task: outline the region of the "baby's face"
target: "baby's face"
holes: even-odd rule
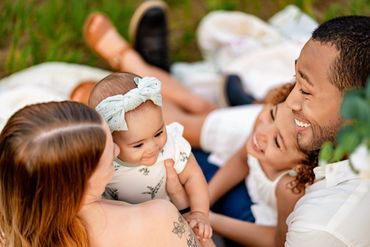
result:
[[[153,165],[167,140],[167,135],[162,113],[161,107],[155,105],[149,101],[141,105],[136,109],[125,114],[126,121],[128,126],[128,131],[114,131],[113,136],[114,142],[118,145],[121,151],[118,157],[121,160],[133,164],[139,164],[148,166]]]

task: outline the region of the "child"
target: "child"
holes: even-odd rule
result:
[[[211,226],[221,235],[244,245],[279,246],[284,245],[287,228],[285,221],[299,198],[303,195],[306,185],[313,183],[313,168],[316,164],[316,153],[305,154],[298,148],[297,139],[292,112],[283,103],[273,106],[267,105],[256,120],[254,129],[246,141],[245,145],[238,150],[214,176],[210,181],[209,185],[211,206],[234,186],[244,180],[252,202],[250,212],[256,220],[254,224],[218,214],[211,213]],[[266,236],[261,239],[261,235]]]
[[[271,104],[267,104],[256,119],[253,130],[243,146],[221,167],[211,179],[209,184],[210,200],[213,210],[218,210],[218,213],[210,213],[210,220],[213,230],[222,236],[246,246],[284,246],[287,229],[285,222],[289,214],[293,209],[296,202],[304,193],[306,185],[312,183],[314,178],[313,169],[317,163],[317,153],[313,152],[307,154],[301,151],[298,146],[292,111],[286,107],[285,103],[278,103],[284,101],[293,86],[284,87],[268,96]],[[234,187],[240,187],[243,179],[250,198],[242,200],[243,194],[241,190],[234,190]],[[168,177],[172,179],[167,182],[172,183],[171,188],[176,188],[176,178],[172,180],[173,169],[169,169]],[[235,246],[235,243],[228,242],[226,246]]]
[[[210,239],[212,232],[208,219],[209,203],[208,187],[203,174],[191,152],[191,145],[182,137],[183,127],[177,123],[165,126],[162,114],[161,82],[153,77],[141,77],[128,73],[113,73],[97,83],[90,96],[89,105],[94,107],[108,123],[115,143],[119,146],[121,151],[118,157],[114,162],[115,172],[113,177],[107,188],[107,192],[115,199],[133,203],[138,203],[157,198],[169,199],[165,189],[166,179],[165,160],[173,160],[175,169],[181,182],[185,188],[189,200],[191,211],[186,217],[194,231],[201,240]]]

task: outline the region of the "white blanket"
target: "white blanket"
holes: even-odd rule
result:
[[[270,89],[292,80],[295,73],[294,68],[294,60],[298,58],[300,51],[304,44],[310,37],[312,31],[318,26],[317,22],[294,6],[290,5],[276,14],[267,22],[248,14],[236,11],[214,11],[203,18],[197,30],[198,44],[204,56],[205,61],[201,63],[186,64],[186,63],[177,64],[171,68],[174,75],[192,88],[201,82],[202,86],[201,94],[222,107],[224,100],[216,97],[222,95],[214,89],[223,90],[223,75],[228,74],[236,74],[240,76],[243,82],[244,89],[258,99],[262,99]]]
[[[13,74],[0,80],[0,130],[1,130],[10,116],[16,111],[26,105],[41,102],[67,100],[72,90],[79,82],[91,80],[98,81],[111,72],[87,66],[57,62],[50,62],[30,67],[22,71]]]
[[[310,36],[317,23],[294,6],[289,6],[271,18],[269,22],[265,22],[253,16],[239,12],[215,11],[204,17],[197,30],[199,46],[205,56],[206,61],[193,64],[176,64],[171,68],[174,75],[194,92],[202,95],[220,106],[224,101],[221,97],[223,74],[235,73],[241,75],[245,90],[250,92],[257,98],[261,100],[269,89],[291,80],[294,74],[294,60],[298,57],[301,47]],[[41,64],[22,71],[0,80],[0,129],[4,126],[5,122],[15,111],[28,104],[56,100],[67,100],[72,89],[79,82],[89,80],[99,80],[111,72],[82,65],[53,62]],[[217,110],[208,116],[202,129],[201,139],[202,147],[212,153],[211,159],[214,163],[221,164],[243,143],[250,132],[256,117],[261,108],[257,107],[242,107],[235,109],[225,109]]]

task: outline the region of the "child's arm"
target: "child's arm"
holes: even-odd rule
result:
[[[275,227],[257,225],[253,223],[235,219],[230,217],[219,214],[213,213],[211,211],[210,216],[211,226],[215,232],[222,236],[239,243],[245,246],[274,246]]]
[[[204,176],[192,153],[189,158],[185,167],[183,171],[179,174],[179,178],[181,182],[184,186],[188,196],[190,204],[191,209],[191,213],[186,217],[191,227],[197,226],[197,234],[200,239],[209,239],[212,235],[212,230],[210,226],[208,218],[209,210],[209,198],[208,187]]]
[[[284,246],[287,230],[286,219],[293,210],[296,202],[303,194],[303,192],[299,194],[294,194],[288,186],[288,184],[293,178],[286,175],[279,182],[276,189],[277,202],[278,222],[276,227],[257,225],[253,223],[243,221],[231,218],[220,214],[210,213],[210,217],[211,225],[214,231],[220,234],[220,235],[247,246]]]
[[[277,185],[276,189],[277,207],[278,219],[278,223],[276,232],[275,239],[276,246],[284,246],[288,229],[288,227],[286,223],[286,219],[293,210],[297,201],[304,195],[304,190],[300,193],[293,193],[291,189],[288,185],[295,178],[288,175],[284,175],[280,180]]]
[[[209,186],[210,200],[211,206],[221,197],[228,191],[240,182],[247,176],[249,169],[247,161],[247,153],[245,147],[245,143],[238,151],[229,158],[226,162],[216,173],[210,181],[208,186]]]

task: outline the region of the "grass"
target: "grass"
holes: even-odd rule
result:
[[[83,23],[88,14],[94,11],[100,11],[108,14],[112,21],[117,27],[120,33],[127,38],[127,28],[132,14],[141,1],[131,0],[120,1],[112,0],[1,0],[0,8],[0,78],[33,65],[48,61],[61,61],[84,64],[105,68],[109,67],[95,55],[85,46],[82,35],[82,29]],[[267,19],[287,5],[292,4],[296,5],[320,22],[331,18],[335,16],[353,14],[370,15],[370,0],[329,0],[325,1],[313,0],[167,0],[170,9],[169,14],[171,52],[173,61],[194,61],[202,58],[197,48],[195,30],[202,17],[212,10],[238,10],[253,14],[263,19]]]

